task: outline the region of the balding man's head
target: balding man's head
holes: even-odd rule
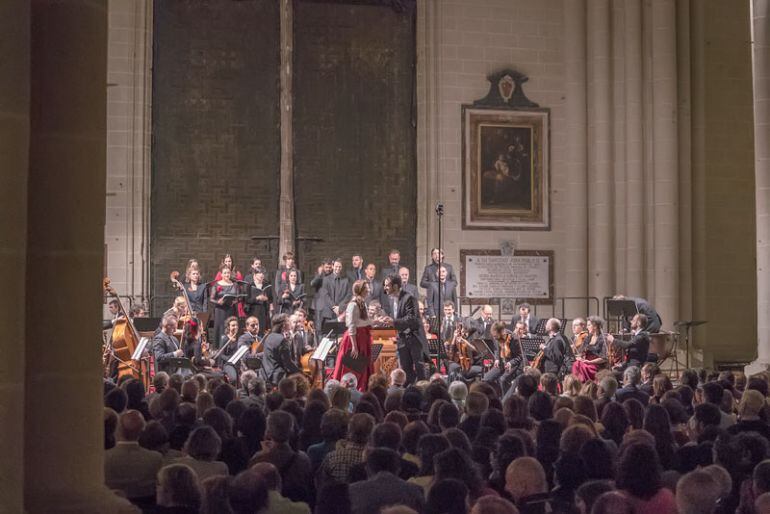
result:
[[[545,472],[542,466],[535,458],[529,457],[520,457],[511,462],[508,466],[505,477],[505,489],[517,503],[523,497],[547,492],[547,481]]]
[[[716,511],[718,501],[721,493],[721,489],[719,485],[709,473],[702,470],[695,470],[683,476],[676,485],[676,501],[678,509],[681,514],[708,514]]]
[[[118,434],[121,441],[137,441],[141,433],[145,427],[145,422],[144,418],[140,412],[136,410],[129,410],[120,415],[118,427]]]
[[[280,491],[282,487],[281,476],[276,466],[271,463],[265,462],[260,462],[251,467],[250,471],[260,477],[264,482],[268,490],[273,490]]]

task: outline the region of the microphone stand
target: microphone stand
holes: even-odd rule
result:
[[[439,259],[437,266],[438,298],[436,309],[437,309],[438,325],[438,353],[437,357],[439,362],[439,370],[441,361],[445,362],[445,367],[448,371],[448,366],[446,362],[448,358],[445,353],[444,349],[443,330],[443,314],[442,291],[440,276],[440,271],[443,261],[441,257],[443,250],[443,230],[442,221],[444,213],[444,207],[442,202],[438,202],[435,208],[435,212],[437,216],[438,226],[438,237]]]

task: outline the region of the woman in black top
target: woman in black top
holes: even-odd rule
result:
[[[274,299],[273,290],[273,286],[265,282],[264,269],[258,267],[255,272],[247,277],[248,289],[246,300],[246,312],[247,316],[255,316],[259,321],[260,333],[264,333],[269,329],[270,325],[269,321],[273,313],[273,305]]]

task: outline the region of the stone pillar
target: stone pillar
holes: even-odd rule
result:
[[[588,2],[587,19],[588,90],[587,94],[588,116],[588,182],[592,186],[587,190],[588,220],[588,247],[589,295],[596,296],[601,300],[614,292],[614,239],[613,226],[612,127],[611,40],[610,26],[611,12],[609,0],[592,0]]]
[[[293,95],[292,91],[293,69],[293,0],[280,0],[280,19],[281,59],[280,84],[281,140],[280,189],[279,208],[279,261],[286,252],[295,252],[295,219],[293,181]]]
[[[624,164],[626,172],[625,193],[626,268],[625,287],[621,292],[632,295],[645,296],[644,241],[643,233],[645,196],[644,191],[643,160],[644,154],[642,92],[642,11],[641,0],[629,0],[625,2],[623,35],[624,75],[623,85],[625,92],[625,160]]]
[[[754,118],[756,227],[757,251],[757,360],[746,368],[747,374],[770,368],[770,291],[770,0],[752,0],[752,52],[753,74]]]
[[[26,276],[26,327],[24,443],[24,490],[27,513],[77,512],[121,512],[132,508],[107,490],[103,484],[103,421],[100,347],[101,293],[105,217],[107,0],[37,0],[31,3],[31,98],[29,170],[28,225]]]
[[[586,0],[564,2],[566,86],[565,113],[567,126],[566,150],[567,188],[571,212],[566,219],[566,273],[565,296],[586,296],[588,292],[588,218],[585,207],[585,199],[587,195],[587,161],[586,56]],[[573,308],[582,313],[587,312],[587,306],[574,304]],[[565,313],[569,316],[578,315]]]
[[[12,0],[0,3],[0,60],[3,64],[3,71],[0,75],[0,160],[3,164],[0,174],[0,273],[4,277],[6,290],[13,293],[0,296],[0,348],[4,357],[0,362],[0,417],[3,434],[0,441],[0,512],[23,512],[24,444],[24,362],[25,346],[21,343],[24,339],[24,298],[27,230],[26,225],[29,130],[30,9],[28,0]]]
[[[652,144],[654,149],[653,160],[654,169],[653,197],[650,201],[653,209],[654,229],[654,296],[651,300],[661,314],[666,328],[672,328],[679,315],[679,184],[678,135],[676,15],[676,6],[674,0],[657,0],[652,3],[652,58],[653,128],[654,132]]]

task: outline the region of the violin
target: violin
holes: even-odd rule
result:
[[[510,347],[510,343],[512,338],[512,333],[506,331],[505,338],[501,343],[500,350],[500,355],[501,359],[507,361],[512,357],[512,352]]]
[[[171,271],[170,276],[171,283],[176,289],[180,290],[185,298],[187,313],[179,318],[179,321],[182,325],[182,334],[180,340],[180,347],[184,350],[188,340],[195,341],[201,338],[201,353],[205,358],[209,358],[209,345],[205,335],[205,331],[198,331],[201,324],[194,310],[187,291],[183,284],[178,281],[179,271]]]
[[[582,332],[578,333],[575,337],[572,347],[573,354],[577,355],[583,352],[583,347],[587,338],[589,334],[586,330]]]

